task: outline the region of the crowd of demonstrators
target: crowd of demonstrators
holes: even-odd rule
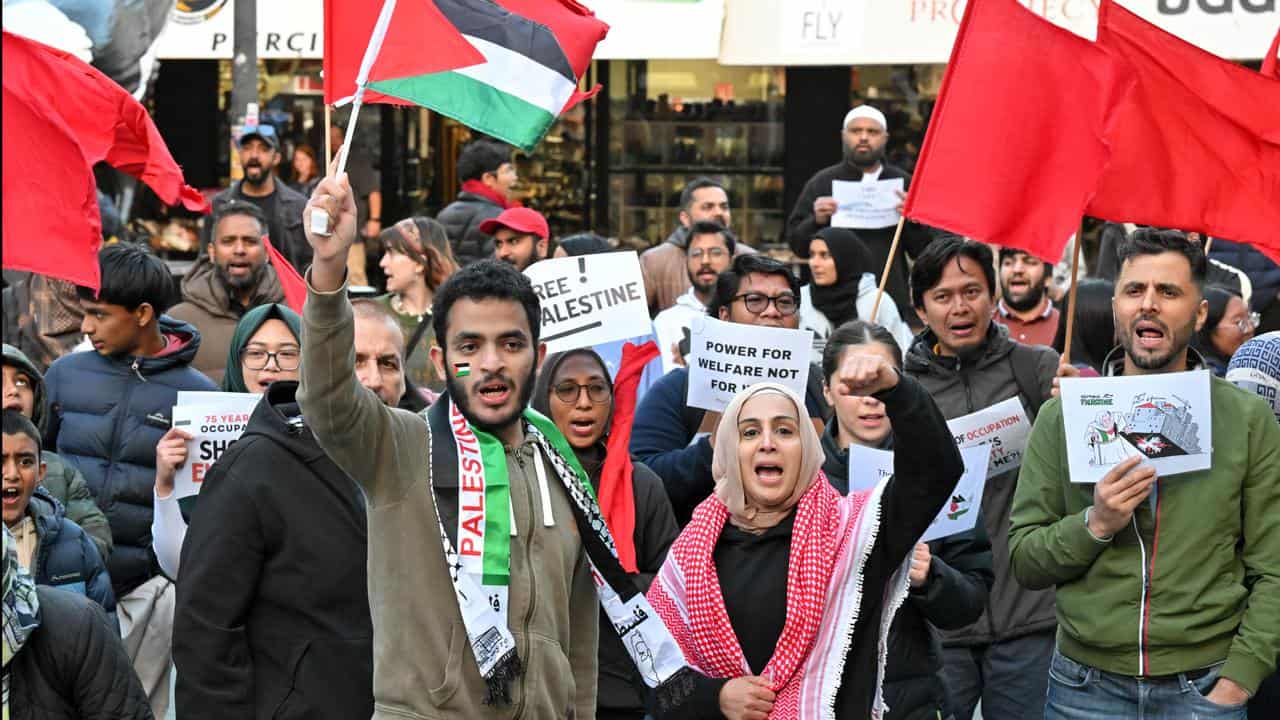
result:
[[[521,273],[536,262],[551,257],[552,252],[549,226],[543,215],[529,208],[517,207],[506,209],[497,216],[483,221],[479,226],[480,232],[490,238],[493,246],[493,258],[512,266]]]
[[[385,275],[387,293],[375,299],[394,314],[406,339],[404,365],[406,380],[413,385],[413,393],[424,389],[438,395],[444,388],[444,377],[436,374],[429,357],[429,349],[435,342],[431,310],[434,294],[447,278],[459,268],[443,226],[435,220],[424,217],[413,217],[402,220],[378,235],[384,251],[380,264]]]
[[[1092,278],[1079,282],[1072,305],[1069,296],[1064,300],[1060,312],[1060,319],[1051,346],[1059,354],[1069,358],[1073,366],[1081,371],[1082,376],[1096,377],[1102,373],[1104,359],[1117,344],[1112,303],[1114,292],[1114,283],[1106,279]],[[1074,314],[1075,319],[1069,352],[1066,346],[1067,317]]]
[[[890,301],[882,302],[876,309],[877,278],[868,250],[858,234],[850,229],[827,227],[818,231],[809,244],[808,265],[812,281],[801,288],[801,327],[814,333],[814,357],[820,358],[828,338],[834,329],[850,321],[861,318],[888,329],[900,347],[909,345],[913,335],[908,324],[902,320],[894,303]]]
[[[225,204],[234,200],[244,201],[256,206],[266,220],[267,234],[275,246],[295,268],[305,268],[311,261],[311,251],[301,227],[301,217],[306,198],[277,177],[276,170],[281,161],[280,142],[274,126],[267,124],[246,126],[236,140],[238,158],[244,177],[216,196],[211,203],[215,213]],[[212,223],[205,223],[206,245],[209,234],[216,228]]]
[[[646,593],[667,556],[668,550],[679,530],[662,482],[646,465],[632,461],[622,442],[623,452],[611,463],[606,451],[615,431],[629,432],[631,417],[617,418],[615,412],[627,412],[627,406],[619,409],[610,372],[601,357],[589,348],[548,355],[543,362],[530,406],[550,418],[567,440],[597,494],[612,528],[618,521],[609,515],[610,505],[626,516],[624,525],[633,527],[632,538],[614,536],[620,554],[634,557],[636,587]],[[611,621],[601,609],[596,717],[602,720],[643,720],[646,714],[636,668],[617,634],[608,630]],[[619,497],[626,489],[629,475],[631,498]],[[629,541],[630,549],[621,547]],[[623,388],[619,392],[634,392]]]
[[[115,600],[103,558],[85,531],[67,517],[63,506],[42,485],[48,469],[42,458],[42,439],[35,425],[22,412],[6,409],[3,414],[3,522],[15,541],[18,563],[37,583],[84,594],[114,616]]]
[[[1252,337],[1258,324],[1258,314],[1249,312],[1249,307],[1240,296],[1222,287],[1208,285],[1203,288],[1203,298],[1206,304],[1206,313],[1202,325],[1192,338],[1191,347],[1198,351],[1207,368],[1212,370],[1216,376],[1223,377],[1232,356],[1241,345]]]
[[[907,599],[894,617],[889,636],[887,660],[884,677],[884,696],[889,707],[888,720],[922,720],[952,716],[942,680],[942,651],[936,630],[960,629],[976,621],[984,613],[993,578],[990,542],[981,522],[974,529],[923,543],[918,541],[912,551]],[[833,390],[837,372],[850,353],[875,354],[901,371],[902,353],[894,336],[885,328],[856,319],[838,327],[828,340],[823,355],[823,372],[827,380],[826,393],[836,415],[822,436],[825,478],[843,495],[848,493],[850,468],[849,451],[855,445],[885,450],[895,450],[895,434],[884,402],[870,395],[840,395]]]
[[[112,547],[112,538],[109,522],[96,503],[82,473],[56,453],[42,446],[40,459],[46,468],[40,483],[45,491],[63,507],[67,518],[83,529],[89,536],[104,561],[109,557]],[[48,417],[48,407],[43,376],[26,355],[16,348],[6,343],[3,347],[3,410],[15,410],[32,421],[43,439]]]
[[[637,409],[630,450],[662,478],[677,518],[684,526],[695,509],[714,489],[712,434],[721,420],[720,414],[687,405],[689,371],[682,367],[667,373],[647,390]],[[788,266],[766,255],[751,254],[735,257],[729,269],[719,275],[707,314],[723,321],[751,326],[797,329],[799,325],[799,282]],[[821,431],[831,410],[823,398],[821,369],[811,363],[804,402],[807,415]]]
[[[678,297],[675,303],[659,312],[653,319],[654,334],[659,348],[662,353],[664,370],[669,371],[683,365],[687,350],[681,350],[681,343],[690,328],[693,318],[707,315],[707,305],[711,302],[719,274],[728,268],[737,244],[736,236],[724,226],[708,219],[692,222],[688,230],[685,250],[686,270],[690,283],[689,289]]]
[[[675,305],[680,297],[695,284],[689,275],[687,253],[691,227],[698,222],[714,222],[727,229],[731,228],[731,208],[727,189],[721,184],[704,176],[688,182],[681,192],[679,203],[678,224],[664,242],[641,253],[640,260],[651,317]],[[733,251],[735,257],[756,252],[744,243],[735,243]]]
[[[201,342],[192,366],[216,382],[220,382],[227,367],[228,351],[236,325],[249,309],[268,303],[283,302],[284,293],[274,266],[270,263],[264,240],[268,235],[267,220],[257,205],[242,200],[230,200],[220,205],[208,221],[212,225],[205,250],[181,281],[182,301],[168,310],[168,315],[195,327],[201,332]]]
[[[6,526],[3,530],[3,594],[0,603],[3,614],[3,700],[5,717],[14,720],[150,720],[154,717],[146,695],[129,661],[115,628],[100,605],[76,593],[39,584],[19,562],[17,541]]]
[[[841,136],[844,155],[841,162],[821,170],[806,182],[787,221],[787,239],[792,250],[799,257],[808,258],[810,245],[820,229],[829,226],[837,207],[833,192],[833,181],[862,182],[903,179],[905,189],[910,187],[910,175],[901,169],[884,163],[884,152],[890,134],[885,115],[870,105],[862,105],[848,111],[841,125]],[[913,222],[905,222],[901,237],[901,247],[905,252],[898,252],[893,259],[885,292],[897,305],[900,316],[914,328],[919,325],[913,313],[908,283],[908,258],[915,259],[932,238],[929,229]],[[888,264],[895,226],[874,229],[860,229],[857,234],[866,245],[873,268],[882,269]]]
[[[1211,382],[1213,467],[1163,480],[1137,457],[1120,462],[1092,487],[1070,481],[1060,403],[1047,403],[1031,435],[1013,505],[1009,535],[1013,570],[1019,582],[1030,588],[1055,589],[1060,628],[1049,679],[1045,716],[1053,718],[1136,716],[1143,712],[1171,717],[1203,716],[1245,718],[1248,698],[1274,670],[1280,651],[1280,526],[1272,510],[1280,500],[1280,428],[1267,405],[1218,378]],[[1205,367],[1189,342],[1205,318],[1206,260],[1198,245],[1175,231],[1138,230],[1119,245],[1114,309],[1120,345],[1106,360],[1105,374],[1114,376],[1155,375]]]
[[[1060,311],[1055,307],[1048,290],[1052,275],[1052,265],[1028,253],[1013,249],[1001,248],[998,253],[1000,292],[1000,298],[997,302],[995,321],[1007,328],[1011,339],[1022,344],[1051,346],[1060,322]]]
[[[986,245],[952,236],[935,239],[916,259],[911,278],[913,304],[926,329],[916,337],[904,361],[905,373],[920,381],[949,420],[1016,397],[1033,422],[1044,401],[1050,398],[1059,358],[1051,348],[1020,344],[1010,339],[1006,327],[992,321],[996,286],[992,251]],[[1019,584],[1010,572],[1008,545],[1009,512],[1019,474],[1015,469],[988,477],[979,512],[991,546],[994,578],[985,612],[975,624],[944,632],[944,673],[957,717],[969,718],[980,700],[985,717],[1040,717],[1054,643],[1055,620],[1052,590],[1031,590]]]
[[[492,256],[494,247],[492,238],[480,229],[481,222],[498,216],[505,210],[513,207],[514,191],[518,178],[510,147],[487,139],[472,142],[462,149],[457,160],[457,173],[461,186],[456,199],[439,212],[436,219],[444,226],[457,259],[464,266]]]

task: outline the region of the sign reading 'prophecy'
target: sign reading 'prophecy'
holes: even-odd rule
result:
[[[534,263],[525,272],[541,301],[541,341],[546,343],[548,354],[650,334],[651,325],[639,259],[635,252],[619,252],[595,255],[549,259]]]
[[[812,349],[812,333],[807,331],[765,327],[725,322],[709,317],[695,317],[692,323],[689,362],[688,405],[721,412],[739,391],[760,382],[778,382],[804,397]]]

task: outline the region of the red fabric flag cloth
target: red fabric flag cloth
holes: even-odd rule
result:
[[[1280,79],[1280,68],[1278,65],[1277,55],[1280,54],[1280,29],[1278,29],[1276,36],[1273,40],[1267,53],[1262,62],[1260,72],[1265,76]]]
[[[451,70],[485,62],[484,56],[466,40],[430,0],[401,0],[396,4],[381,50],[370,70],[369,81],[415,76]],[[372,0],[324,0],[324,103],[331,105],[355,94],[357,76],[383,3]],[[367,89],[362,102],[410,105],[414,103]]]
[[[95,289],[100,286],[100,270],[97,255],[102,242],[101,221],[93,174],[74,138],[59,118],[12,96],[6,83],[3,92],[3,202],[6,208],[3,221],[3,267],[55,277]]]
[[[614,540],[621,568],[630,573],[638,573],[634,537],[636,514],[633,481],[633,469],[629,448],[635,410],[637,405],[637,389],[645,366],[660,353],[655,341],[650,340],[638,346],[631,343],[624,343],[618,370],[614,379],[614,403],[610,433],[606,445],[606,457],[597,494],[602,514]]]
[[[1076,230],[1110,150],[1104,136],[1108,113],[1132,81],[1122,67],[1094,44],[1035,15],[1014,0],[971,0],[966,8],[904,208],[906,217],[986,242],[1022,249],[1050,262],[1058,262],[1068,239]]]
[[[1138,79],[1133,89],[1117,107],[1107,135],[1112,148],[1112,159],[1099,180],[1097,191],[1088,208],[1089,215],[1109,220],[1175,228],[1250,244],[1280,262],[1280,112],[1280,82],[1212,55],[1164,31],[1111,1],[1104,0],[1099,9],[1098,44],[1128,63]]]
[[[268,237],[264,235],[263,240],[268,252],[269,259],[276,272],[284,293],[286,304],[301,316],[307,295],[307,288],[304,279],[283,254],[278,251],[270,241]]]

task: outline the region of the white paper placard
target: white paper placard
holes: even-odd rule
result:
[[[1081,483],[1096,483],[1116,464],[1131,456],[1140,455],[1161,477],[1210,468],[1212,419],[1209,370],[1154,375],[1095,378],[1063,378],[1060,384],[1070,481]]]
[[[986,445],[990,447],[989,477],[1020,468],[1032,426],[1020,399],[1016,396],[970,414],[949,420],[947,424],[953,435],[958,447],[964,448],[976,445]]]
[[[195,404],[179,404],[173,408],[173,427],[184,430],[194,437],[187,444],[188,460],[176,471],[174,493],[178,499],[198,494],[207,470],[243,432],[260,398],[256,394],[200,392]],[[180,403],[184,396],[180,393]]]
[[[839,207],[831,219],[831,226],[856,229],[890,227],[896,225],[901,217],[897,208],[903,201],[896,193],[904,190],[904,180],[900,178],[867,182],[842,181],[836,180],[832,182],[833,194]]]
[[[990,455],[980,444],[959,449],[964,465],[964,471],[952,493],[951,499],[945,504],[919,541],[924,542],[970,530],[974,527],[983,494],[988,471],[988,462]],[[873,487],[883,479],[893,474],[893,452],[856,445],[850,445],[849,462],[849,492],[862,491]]]
[[[731,323],[701,316],[693,318],[689,359],[688,405],[714,411],[722,411],[739,391],[760,382],[777,382],[790,388],[803,398],[805,394],[812,348],[812,334],[807,331]]]
[[[548,354],[649,334],[651,327],[645,289],[638,255],[633,251],[550,259],[534,263],[525,271],[540,299],[542,316],[540,340],[546,344]]]

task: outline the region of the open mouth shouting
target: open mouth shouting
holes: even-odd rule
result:
[[[491,408],[503,407],[511,396],[511,384],[500,378],[495,379],[487,380],[476,386],[475,392],[482,404]]]
[[[972,339],[976,337],[977,325],[976,321],[967,320],[954,322],[948,325],[948,329],[953,337],[957,339],[964,340]]]
[[[1134,347],[1140,349],[1151,351],[1160,348],[1169,334],[1166,326],[1158,321],[1151,319],[1140,319],[1133,325]]]
[[[22,498],[22,490],[20,485],[5,485],[0,493],[0,496],[3,500],[3,507],[7,510],[17,508]]]
[[[593,418],[577,416],[579,417],[572,417],[569,422],[569,433],[572,437],[587,439],[592,437],[597,433],[598,422]]]
[[[781,464],[777,462],[766,460],[757,463],[753,468],[757,478],[761,484],[767,487],[774,487],[780,485],[783,479],[783,468]]]

